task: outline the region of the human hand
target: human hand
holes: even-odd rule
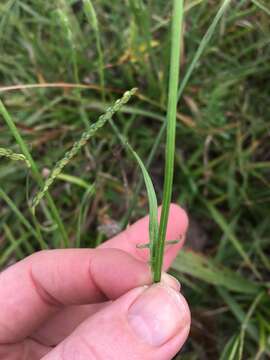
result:
[[[125,231],[102,245],[97,249],[80,249],[52,250],[39,252],[17,263],[0,274],[0,359],[11,360],[85,360],[94,359],[117,360],[166,360],[171,359],[180,349],[188,336],[190,324],[190,315],[187,303],[179,291],[179,285],[175,279],[164,274],[160,284],[151,285],[151,276],[147,262],[149,250],[136,248],[136,243],[148,243],[148,217],[140,220]],[[187,218],[185,212],[176,205],[171,205],[167,236],[167,240],[174,240],[184,234],[187,228]],[[166,246],[164,269],[167,269],[183,244]]]

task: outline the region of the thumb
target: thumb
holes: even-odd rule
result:
[[[181,294],[165,284],[161,283],[146,287],[142,287],[134,289],[130,291],[93,316],[88,319],[83,323],[67,338],[60,344],[49,354],[42,359],[47,360],[59,359],[68,360],[109,359],[112,360],[152,360],[169,360],[178,352],[184,343],[188,335],[190,326],[190,314],[188,306],[184,298]]]

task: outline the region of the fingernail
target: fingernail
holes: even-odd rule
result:
[[[179,292],[181,288],[181,284],[180,283],[176,278],[165,272],[162,272],[161,279],[161,283],[162,283],[172,288],[178,292]]]
[[[145,342],[153,346],[161,346],[177,334],[186,328],[189,323],[189,314],[185,301],[180,293],[161,283],[149,288],[141,294],[131,306],[128,313],[128,321],[135,334]]]

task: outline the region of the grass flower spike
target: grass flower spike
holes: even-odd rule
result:
[[[96,132],[105,125],[107,121],[111,119],[116,112],[119,111],[122,106],[128,102],[130,98],[134,95],[137,90],[138,89],[134,88],[129,91],[126,91],[122,97],[115,102],[112,106],[108,108],[104,114],[99,117],[97,121],[89,127],[89,129],[84,132],[79,140],[75,142],[71,149],[67,152],[62,159],[57,162],[49,177],[45,182],[43,187],[37,194],[33,200],[32,207],[33,213],[36,207],[44,196],[57,177],[61,173],[63,169],[76,155],[79,151]]]
[[[0,148],[0,157],[5,157],[11,160],[16,161],[22,161],[26,164],[28,168],[30,168],[30,164],[29,162],[23,154],[13,152],[12,150],[4,148]]]

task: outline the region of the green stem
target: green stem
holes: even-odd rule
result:
[[[183,13],[183,0],[174,0],[173,5],[171,43],[171,51],[170,68],[167,113],[167,134],[166,143],[165,166],[165,173],[163,197],[162,208],[159,230],[154,273],[154,282],[160,282],[163,261],[164,253],[165,239],[168,220],[169,210],[172,194],[173,177],[174,169],[175,137],[176,127],[177,96],[177,92],[179,79],[180,55],[180,42],[181,44],[180,36],[182,31]]]

